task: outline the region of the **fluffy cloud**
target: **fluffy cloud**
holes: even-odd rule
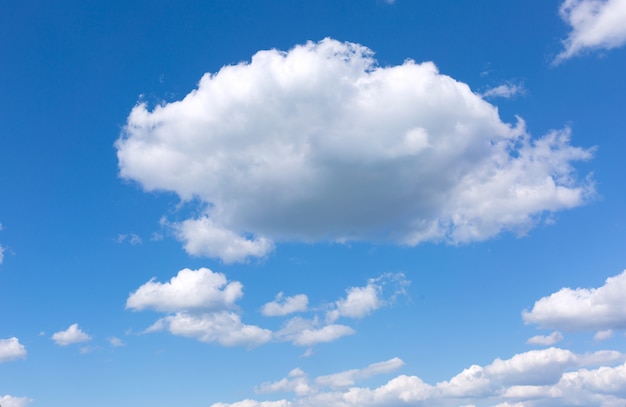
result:
[[[612,329],[622,329],[626,328],[626,275],[626,270],[619,275],[607,278],[605,284],[598,288],[579,288],[575,289],[563,288],[557,292],[536,301],[531,311],[524,310],[521,315],[526,324],[536,324],[543,328],[571,331],[592,331]]]
[[[146,332],[166,330],[175,335],[190,337],[208,343],[218,343],[224,346],[244,346],[253,347],[269,341],[272,336],[271,331],[241,322],[240,314],[227,310],[234,307],[235,302],[243,296],[243,285],[237,281],[228,281],[224,274],[214,272],[206,268],[201,268],[197,270],[183,269],[167,283],[161,283],[151,280],[141,286],[127,298],[126,307],[134,310],[153,309],[171,314],[159,319]]]
[[[610,338],[613,337],[613,330],[609,329],[607,330],[598,331],[594,336],[594,340],[598,341],[602,341]]]
[[[87,342],[93,339],[87,334],[80,329],[77,323],[70,326],[67,330],[54,333],[51,338],[58,345],[62,346],[66,346],[71,344]]]
[[[405,288],[410,282],[404,278],[403,273],[387,273],[377,278],[369,279],[368,284],[363,287],[351,287],[346,290],[346,297],[340,299],[333,304],[333,308],[327,312],[326,319],[331,322],[336,320],[340,317],[358,318],[362,318],[393,300],[397,296],[405,293]],[[388,299],[384,299],[383,290],[386,286],[394,291],[388,295]]]
[[[18,338],[14,337],[6,339],[0,339],[0,363],[26,357],[26,350],[24,346],[19,342]]]
[[[24,397],[16,397],[8,395],[3,395],[5,396],[0,396],[0,406],[5,407],[26,407],[32,400],[28,398]]]
[[[221,309],[230,307],[243,295],[241,282],[229,282],[224,274],[214,272],[206,268],[201,268],[197,270],[184,269],[179,271],[176,277],[172,277],[168,283],[159,283],[152,279],[138,288],[127,300],[126,307],[130,309],[139,310],[150,308],[160,311],[168,312],[181,310],[204,309]]]
[[[487,239],[507,229],[521,234],[530,228],[543,213],[579,206],[594,192],[591,183],[577,181],[572,166],[573,161],[590,159],[591,152],[569,145],[569,130],[555,131],[535,140],[526,134],[522,121],[515,125],[501,122],[496,107],[483,100],[466,85],[438,72],[434,64],[408,61],[399,66],[378,67],[369,49],[360,45],[327,39],[300,45],[287,52],[273,50],[257,52],[249,63],[226,66],[216,73],[204,75],[196,88],[180,101],[165,103],[151,110],[142,102],[131,111],[122,135],[116,143],[121,178],[136,180],[146,190],[174,191],[184,200],[198,199],[207,206],[199,217],[169,224],[190,254],[218,257],[227,262],[242,261],[251,256],[262,257],[274,249],[274,241],[388,241],[413,246],[424,241],[468,242]]]
[[[195,338],[203,342],[212,343],[218,343],[224,346],[243,346],[252,347],[260,345],[267,342],[271,339],[272,335],[271,331],[256,326],[243,324],[240,319],[239,315],[232,312],[224,311],[200,314],[189,314],[184,312],[180,312],[160,319],[146,331],[151,332],[162,330],[166,330],[175,335]]]
[[[562,4],[559,11],[561,18],[571,27],[571,31],[563,43],[565,49],[556,57],[555,62],[558,63],[586,51],[610,49],[622,46],[626,43],[626,0],[565,0]]]
[[[563,340],[563,336],[559,331],[555,331],[546,336],[542,335],[533,336],[527,340],[527,343],[532,345],[549,346],[557,343]]]
[[[618,352],[601,351],[592,354],[578,355],[563,349],[551,348],[545,350],[522,353],[505,360],[497,359],[491,364],[484,367],[475,365],[468,368],[449,380],[433,384],[424,383],[418,376],[399,375],[377,388],[357,387],[356,382],[378,374],[389,373],[403,366],[403,362],[397,358],[371,365],[363,369],[356,369],[311,379],[300,369],[294,369],[287,377],[275,382],[262,384],[256,391],[260,393],[281,392],[293,392],[296,396],[291,400],[274,401],[286,406],[309,407],[337,407],[396,406],[411,405],[447,407],[460,406],[490,405],[496,407],[533,407],[583,405],[593,407],[623,406],[626,400],[626,364],[614,366],[601,366],[595,369],[586,369],[597,364],[613,364],[624,362],[625,356]],[[229,407],[250,405],[257,406],[252,399],[233,404],[219,403],[211,407]]]
[[[308,302],[308,297],[302,293],[292,297],[284,297],[284,295],[281,291],[276,297],[274,301],[267,303],[263,306],[261,311],[264,316],[282,316],[297,312],[302,312],[307,310]]]
[[[342,337],[355,334],[355,330],[349,326],[338,324],[321,325],[318,318],[310,319],[312,320],[296,317],[289,320],[284,327],[275,333],[275,339],[282,341],[288,341],[298,346],[306,346],[310,347],[320,343],[332,342]]]

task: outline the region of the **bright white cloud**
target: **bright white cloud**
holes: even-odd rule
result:
[[[563,336],[559,331],[555,331],[546,336],[542,335],[537,335],[532,337],[527,340],[527,343],[533,345],[546,346],[550,346],[555,344],[563,340]]]
[[[24,397],[16,397],[8,395],[2,395],[4,396],[0,396],[0,406],[5,407],[26,407],[28,404],[32,402],[32,400],[28,398]]]
[[[626,274],[626,270],[619,275],[607,278],[605,284],[598,288],[563,288],[557,292],[536,301],[531,311],[524,310],[521,315],[526,324],[536,324],[543,328],[570,331],[592,331],[612,329],[626,329]]]
[[[199,217],[169,224],[190,254],[217,257],[228,263],[266,255],[274,248],[274,241],[388,241],[414,246],[424,241],[468,242],[487,239],[507,229],[521,234],[530,228],[544,212],[551,212],[582,205],[593,193],[593,184],[576,180],[571,162],[591,158],[590,151],[570,146],[569,130],[555,131],[535,140],[525,133],[523,122],[513,125],[501,122],[496,107],[483,100],[466,85],[438,72],[434,64],[408,61],[399,66],[378,67],[369,49],[360,45],[329,40],[297,46],[287,52],[273,50],[257,52],[250,62],[225,67],[215,74],[205,74],[196,88],[180,101],[162,104],[150,110],[141,102],[130,113],[122,136],[116,143],[121,178],[136,180],[146,190],[175,191],[183,200],[199,199],[207,208]]]
[[[559,12],[562,19],[571,27],[571,31],[563,43],[565,49],[556,57],[555,63],[559,63],[567,59],[587,51],[606,50],[622,46],[626,43],[626,0],[565,0],[560,7]]]
[[[163,283],[157,282],[153,279],[144,284],[128,297],[126,307],[130,309],[141,310],[148,308],[166,312],[197,309],[222,309],[230,307],[243,295],[241,282],[229,282],[224,274],[214,272],[206,268],[201,268],[197,270],[184,269],[179,271],[177,275],[171,278],[169,282]]]
[[[70,326],[67,330],[54,333],[51,338],[57,345],[64,346],[77,343],[82,343],[90,341],[92,338],[87,334],[80,329],[77,323]]]
[[[18,338],[14,337],[6,339],[0,339],[0,363],[10,361],[21,358],[25,358],[27,353],[25,347],[20,343]]]
[[[481,94],[482,97],[487,98],[504,98],[508,99],[521,94],[524,94],[526,91],[523,85],[514,83],[506,83],[496,87],[490,88]]]
[[[358,318],[362,318],[392,301],[399,295],[404,295],[406,286],[411,283],[400,273],[387,273],[377,278],[369,279],[367,285],[363,287],[351,287],[346,290],[346,297],[338,300],[333,304],[332,309],[328,311],[326,317],[327,321],[333,322],[340,317]],[[387,299],[383,291],[385,288],[389,289],[393,292],[387,294]]]
[[[272,335],[271,331],[252,325],[247,325],[242,323],[239,315],[232,312],[224,311],[200,314],[189,314],[184,312],[180,312],[160,319],[152,326],[146,332],[153,332],[163,330],[168,330],[171,334],[194,338],[206,343],[218,343],[224,346],[243,346],[252,347],[260,345],[267,342],[271,339]]]
[[[293,313],[306,311],[308,304],[308,297],[303,294],[299,294],[292,297],[284,297],[284,295],[281,291],[276,297],[274,301],[264,304],[261,311],[264,316],[284,316]]]
[[[451,379],[432,385],[424,382],[417,376],[400,375],[375,388],[357,387],[356,382],[370,377],[375,374],[388,373],[402,366],[402,361],[398,358],[372,365],[364,369],[356,369],[311,379],[300,369],[296,369],[287,377],[272,383],[265,383],[256,390],[261,393],[280,392],[293,392],[295,396],[292,400],[283,399],[275,402],[300,407],[361,407],[376,406],[380,407],[395,406],[455,406],[534,407],[583,405],[591,407],[621,407],[626,401],[626,365],[602,366],[592,370],[585,368],[599,363],[608,364],[622,363],[625,358],[621,353],[604,351],[579,356],[567,350],[553,348],[523,353],[506,360],[497,359],[491,364],[484,367],[476,365],[469,367]],[[248,404],[235,404],[218,403],[211,407],[224,407],[243,406]],[[251,399],[241,402],[255,403]]]

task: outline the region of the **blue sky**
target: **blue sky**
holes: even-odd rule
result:
[[[5,2],[0,13],[0,186],[0,404],[4,407],[183,405],[187,407],[453,406],[477,407],[622,406],[626,403],[626,293],[625,136],[626,0],[591,0],[488,2],[381,0],[338,1],[124,2],[123,1]]]

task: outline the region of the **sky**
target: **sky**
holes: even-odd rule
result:
[[[626,0],[549,0],[456,2],[447,0],[189,1],[1,1],[0,26],[0,388],[1,407],[157,406],[214,407],[390,407],[409,406],[462,407],[624,406],[626,402],[626,175],[624,110],[626,106]]]

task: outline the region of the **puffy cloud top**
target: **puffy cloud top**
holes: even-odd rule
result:
[[[51,338],[55,341],[56,344],[62,346],[66,346],[71,344],[87,342],[92,339],[90,336],[80,329],[77,323],[70,325],[67,330],[54,333]]]
[[[619,275],[607,278],[605,284],[598,288],[579,288],[575,289],[563,288],[557,292],[536,301],[531,311],[524,310],[522,316],[525,322],[539,325],[540,327],[558,329],[568,331],[589,331],[615,329],[626,329],[626,270]]]
[[[0,363],[1,363],[25,357],[27,353],[25,347],[20,343],[18,338],[13,337],[6,339],[0,339]]]
[[[224,274],[214,272],[206,268],[201,268],[197,270],[184,269],[179,271],[177,275],[171,278],[169,282],[163,283],[156,282],[152,279],[138,288],[127,300],[126,307],[135,310],[150,308],[165,312],[195,309],[217,309],[230,307],[243,295],[241,282],[235,281],[229,283]]]
[[[196,88],[180,101],[161,104],[150,111],[145,103],[138,104],[131,112],[122,135],[116,143],[121,177],[139,182],[147,190],[173,191],[186,201],[196,197],[208,207],[200,217],[170,224],[190,254],[218,257],[227,262],[241,261],[250,256],[263,256],[273,249],[275,241],[345,241],[352,240],[389,241],[412,246],[424,241],[468,242],[486,239],[505,230],[526,231],[541,213],[579,206],[593,191],[592,186],[575,180],[571,161],[591,158],[591,152],[569,145],[569,130],[557,131],[535,140],[526,134],[521,120],[516,126],[502,122],[496,109],[466,85],[438,72],[434,63],[408,61],[398,66],[378,67],[371,50],[361,45],[328,39],[296,46],[288,52],[273,50],[256,52],[250,62],[223,67],[218,73],[204,75]]]
[[[560,14],[562,18],[572,29],[567,38],[563,41],[565,49],[556,57],[556,64],[587,50],[610,49],[622,46],[626,43],[626,0],[565,0],[560,7]]]

